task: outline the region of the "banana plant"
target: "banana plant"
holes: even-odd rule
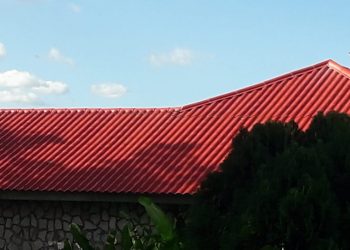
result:
[[[182,246],[176,234],[175,229],[175,225],[170,219],[157,205],[152,202],[152,200],[146,197],[140,197],[138,200],[140,204],[144,207],[148,215],[151,219],[155,226],[158,233],[161,238],[158,248],[160,250],[181,250]]]
[[[127,250],[179,250],[183,249],[181,242],[179,241],[175,231],[175,224],[171,220],[157,205],[152,202],[152,200],[146,197],[140,197],[138,201],[145,209],[148,215],[155,226],[156,232],[153,233],[144,229],[145,235],[138,235],[128,224],[119,232],[111,232],[107,237],[103,250],[114,250],[118,249]],[[77,224],[72,223],[70,227],[70,230],[73,236],[73,242],[66,240],[64,243],[64,250],[72,250],[76,249],[89,250],[95,250]],[[116,240],[120,237],[120,241]]]

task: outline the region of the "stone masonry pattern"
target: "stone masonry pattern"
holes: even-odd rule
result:
[[[2,200],[0,203],[0,249],[17,250],[21,249],[25,250],[56,249],[63,249],[63,240],[67,239],[72,240],[72,236],[69,229],[71,223],[76,223],[82,228],[88,238],[94,246],[101,248],[103,243],[106,239],[108,232],[115,230],[120,230],[127,224],[134,225],[137,230],[146,227],[150,227],[150,223],[149,218],[140,205],[131,203],[127,204],[104,202],[70,202],[64,201],[60,202],[40,201],[6,201]]]

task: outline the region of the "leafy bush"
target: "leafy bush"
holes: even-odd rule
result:
[[[205,249],[256,250],[280,249],[289,250],[326,249],[330,250],[341,249],[350,249],[350,117],[344,114],[331,113],[327,115],[318,114],[313,120],[308,130],[303,131],[298,128],[297,124],[292,122],[285,124],[277,122],[269,122],[263,125],[256,125],[250,132],[243,128],[233,142],[233,149],[221,166],[221,171],[210,175],[202,184],[200,190],[195,196],[195,204],[192,206],[188,221],[186,249]]]

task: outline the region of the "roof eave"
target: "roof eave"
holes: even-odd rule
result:
[[[127,203],[137,203],[140,196],[146,196],[152,199],[155,203],[164,204],[170,204],[187,205],[193,203],[193,195],[187,194],[183,195],[175,194],[147,194],[125,193],[109,193],[87,192],[60,192],[38,191],[0,191],[0,200],[10,200],[45,201],[66,201],[89,202],[104,202]]]

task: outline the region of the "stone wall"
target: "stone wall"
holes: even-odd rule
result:
[[[114,230],[121,230],[127,223],[144,225],[150,227],[150,222],[148,217],[145,213],[143,207],[136,203],[125,204],[106,202],[61,202],[39,201],[3,201],[0,201],[0,249],[7,249],[11,250],[20,249],[30,249],[34,250],[41,249],[62,249],[64,240],[68,239],[72,240],[72,236],[69,230],[69,226],[73,222],[79,225],[85,231],[87,236],[94,245],[101,248],[101,243],[105,241],[109,231]],[[173,213],[177,208],[171,207]],[[143,227],[139,227],[135,229],[140,229]]]

